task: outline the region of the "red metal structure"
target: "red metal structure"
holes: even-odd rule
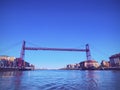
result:
[[[19,67],[24,67],[24,61],[25,49],[25,44],[26,42],[24,40],[22,46],[20,56],[18,64]]]
[[[23,43],[22,47],[19,61],[19,65],[20,67],[24,66],[24,60],[25,50],[44,50],[57,51],[73,51],[82,52],[86,52],[86,54],[87,60],[91,60],[91,56],[89,46],[90,45],[86,44],[86,48],[85,49],[81,49],[69,48],[53,48],[39,47],[26,47],[25,44],[27,42],[23,41]]]

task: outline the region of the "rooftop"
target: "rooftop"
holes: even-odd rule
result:
[[[116,54],[115,54],[108,58],[113,58],[120,57],[120,53]]]

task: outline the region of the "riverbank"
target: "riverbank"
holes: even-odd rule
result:
[[[108,67],[110,68],[106,67],[103,67],[99,68],[76,68],[78,69],[73,68],[69,69],[71,68],[62,68],[58,70],[120,70],[120,67]]]
[[[0,68],[0,71],[18,71],[20,69],[16,68]]]
[[[32,69],[31,67],[27,67],[25,68],[0,68],[0,71],[22,71],[35,70],[120,70],[120,67],[113,67],[105,68],[107,67],[97,68],[83,68],[73,69],[75,68],[70,69],[66,68],[56,69]]]
[[[30,67],[29,68],[27,67],[23,68],[0,68],[0,71],[24,71],[31,70],[35,70]]]

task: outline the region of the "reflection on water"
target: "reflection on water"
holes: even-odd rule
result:
[[[0,72],[0,88],[2,88],[2,90],[108,90],[119,90],[120,86],[119,87],[120,77],[120,71],[115,71],[117,72],[111,71],[88,71],[70,70],[42,70],[38,71],[24,71],[6,72]]]
[[[0,72],[0,86],[2,89],[3,90],[17,90],[20,84],[21,84],[21,80],[22,72],[18,71],[8,71],[6,72]]]
[[[98,90],[98,86],[99,88],[98,84],[98,80],[99,76],[94,72],[96,71],[86,71],[84,78],[83,76],[83,80],[84,88],[85,88],[89,90]]]
[[[18,71],[8,71],[6,72],[1,72],[0,75],[2,78],[7,77],[20,76],[22,75],[22,72]]]

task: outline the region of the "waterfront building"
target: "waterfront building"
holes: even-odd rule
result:
[[[30,66],[32,71],[33,69],[34,71],[35,67],[32,63]]]
[[[0,60],[0,68],[2,68],[6,65],[4,65],[4,60]]]
[[[74,64],[69,64],[65,67],[68,69],[80,69],[80,64],[78,63]]]
[[[120,67],[120,53],[116,54],[115,54],[109,57],[110,62],[110,66],[113,67]]]
[[[67,69],[74,69],[75,65],[76,64],[68,64],[67,67]]]
[[[74,66],[75,69],[80,69],[80,64],[78,63],[77,62]]]
[[[29,63],[25,61],[25,67],[30,67],[30,63]]]
[[[0,56],[0,68],[6,68],[13,67],[13,62],[14,64],[15,57],[5,56],[7,55],[4,55]]]
[[[1,56],[0,57],[0,70],[15,70],[19,68],[20,68],[19,62],[20,60],[20,58],[17,58],[4,55],[3,57],[3,55]],[[24,68],[24,70],[34,70],[35,68],[35,66],[33,65],[29,65],[31,64],[27,62],[23,60],[21,61],[23,65],[22,68]]]
[[[101,65],[101,67],[110,67],[110,62],[108,61],[102,60]]]
[[[2,55],[1,57],[0,55],[0,60],[5,60],[14,61],[15,59],[16,58],[12,56],[10,57],[11,56]]]
[[[100,66],[98,62],[94,60],[86,60],[88,61],[84,61],[79,63],[81,68],[84,69],[96,69],[100,67],[98,66]]]

